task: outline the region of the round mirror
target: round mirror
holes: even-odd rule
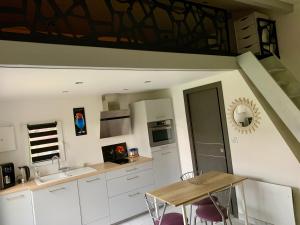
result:
[[[252,123],[253,119],[253,114],[252,109],[245,105],[237,105],[233,113],[234,121],[235,119],[236,124],[242,127],[246,127],[250,125]]]
[[[260,122],[260,118],[259,114],[258,109],[254,103],[248,99],[244,98],[238,98],[240,99],[235,99],[232,103],[229,109],[229,117],[232,124],[239,132],[244,133],[248,133],[254,132]]]

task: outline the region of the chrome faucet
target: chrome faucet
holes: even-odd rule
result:
[[[52,164],[54,164],[54,160],[57,160],[58,164],[58,170],[61,170],[60,160],[58,156],[56,155],[51,158],[52,160]]]

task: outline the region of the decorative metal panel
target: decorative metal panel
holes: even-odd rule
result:
[[[191,0],[77,0],[0,0],[0,39],[65,44],[110,47],[164,51],[216,54],[229,55],[229,44],[228,35],[227,14],[225,10],[199,4]]]

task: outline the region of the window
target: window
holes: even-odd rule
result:
[[[29,144],[31,160],[33,164],[51,160],[53,156],[57,156],[64,160],[64,149],[63,142],[62,127],[60,122],[55,121],[53,122],[33,124],[27,124],[27,128],[29,140]]]

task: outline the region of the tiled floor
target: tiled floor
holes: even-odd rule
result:
[[[137,217],[122,223],[119,225],[153,225],[152,221],[149,215],[149,214],[146,213]],[[244,224],[238,221],[238,220],[233,218],[232,221],[233,221],[233,225],[242,225]],[[174,212],[175,211],[181,211],[178,209],[169,209],[169,210]],[[201,225],[200,220],[197,224],[197,225]],[[220,224],[222,224],[221,222]]]

